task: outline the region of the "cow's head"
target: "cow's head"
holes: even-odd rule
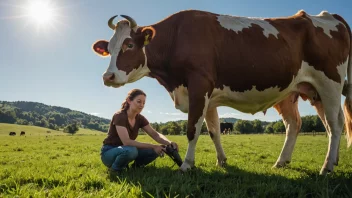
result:
[[[115,32],[109,42],[101,39],[93,44],[93,50],[99,55],[105,57],[111,56],[109,67],[103,75],[103,81],[106,86],[119,87],[127,83],[130,83],[138,80],[144,76],[148,75],[150,71],[146,64],[147,61],[144,48],[154,36],[154,32],[152,28],[143,28],[142,30],[136,31],[139,29],[136,22],[130,16],[120,15],[128,20],[120,20],[115,26],[112,21],[117,17],[117,15],[109,19],[108,26]]]

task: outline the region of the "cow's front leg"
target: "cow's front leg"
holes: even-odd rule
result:
[[[193,78],[189,80],[189,91],[188,89],[189,97],[189,111],[188,116],[187,137],[189,142],[188,147],[184,161],[180,168],[184,172],[191,168],[195,166],[195,153],[196,145],[201,129],[207,110],[212,89],[209,82],[201,76],[196,75]]]

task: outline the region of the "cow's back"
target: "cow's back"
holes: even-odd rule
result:
[[[345,76],[345,67],[337,68],[341,64],[346,63],[350,46],[349,31],[342,22],[325,12],[317,16],[309,16],[304,11],[300,11],[292,17],[260,19],[256,18],[236,17],[199,11],[184,11],[171,17],[178,20],[176,28],[178,33],[175,41],[174,54],[169,69],[174,75],[178,73],[187,78],[194,70],[214,83],[215,87],[209,106],[228,106],[249,113],[254,113],[268,108],[284,98],[292,91],[299,91],[296,86],[301,82],[307,82],[317,84],[322,76],[317,77],[315,72],[320,71],[329,79],[341,83],[341,76]]]
[[[303,61],[307,62],[317,70],[323,71],[329,78],[335,81],[340,81],[340,77],[335,67],[346,61],[349,51],[349,32],[345,25],[326,12],[316,16],[310,16],[303,11],[299,11],[295,16],[281,18],[271,18],[263,19],[222,15],[200,11],[185,11],[177,14],[175,18],[179,19],[177,39],[175,49],[175,57],[181,57],[180,63],[200,64],[198,70],[206,77],[215,81],[217,89],[226,85],[233,91],[242,92],[250,90],[255,86],[256,90],[261,91],[274,87],[279,87],[281,91],[288,87],[300,69]],[[207,62],[216,63],[210,68]]]

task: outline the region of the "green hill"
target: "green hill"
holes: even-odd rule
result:
[[[47,105],[40,103],[36,102],[16,101],[17,102],[0,101],[0,123],[5,123],[25,125],[38,126],[54,130],[58,130],[70,124],[76,123],[82,128],[91,129],[106,132],[109,126],[110,120],[91,115],[78,111],[73,110],[66,108],[54,106]]]
[[[220,120],[220,123],[233,123],[233,124],[237,122],[239,119],[235,118],[232,118],[228,117],[226,118],[222,118],[218,119]]]

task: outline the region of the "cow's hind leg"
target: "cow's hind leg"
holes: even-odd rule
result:
[[[322,104],[319,109],[318,113],[326,116],[322,119],[324,123],[325,121],[326,128],[329,138],[329,143],[328,150],[325,161],[321,170],[320,174],[324,175],[328,173],[333,171],[333,167],[338,164],[338,157],[340,140],[341,134],[343,129],[344,117],[340,102],[341,100],[341,95],[339,94],[335,97],[330,95],[332,94],[324,91],[324,94],[321,94],[321,98]]]
[[[222,167],[223,166],[227,163],[226,162],[227,159],[220,141],[220,126],[219,119],[218,115],[217,108],[213,108],[208,110],[205,119],[206,123],[209,134],[214,143],[217,154],[217,165]]]
[[[298,93],[292,93],[285,99],[279,103],[274,106],[274,107],[282,117],[286,130],[286,137],[285,142],[280,155],[277,161],[273,167],[280,168],[278,167],[283,167],[291,161],[291,158],[293,151],[297,138],[297,136],[301,127],[301,119],[298,110]]]
[[[327,122],[325,118],[325,114],[322,103],[321,101],[316,101],[313,103],[312,104],[315,108],[326,130],[328,127]],[[337,152],[336,160],[334,164],[334,165],[338,165],[339,157],[339,152]],[[329,134],[330,133],[327,129],[327,133]],[[338,149],[339,151],[339,146],[340,144],[339,142]]]

